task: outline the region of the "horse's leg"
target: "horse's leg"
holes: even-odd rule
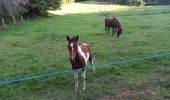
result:
[[[79,90],[78,89],[78,71],[76,70],[75,69],[74,74],[75,86],[75,91]]]
[[[114,29],[116,28],[112,27],[112,35],[113,37]]]
[[[109,33],[110,27],[108,27],[108,35]]]
[[[118,28],[115,28],[114,36],[117,32]]]
[[[85,77],[86,70],[81,70],[83,71],[81,77],[82,75],[83,81],[83,90],[85,90],[86,86],[85,80],[86,82]]]
[[[105,24],[105,34],[107,34],[107,26]]]
[[[112,35],[115,35],[116,31],[116,26],[115,28],[114,26]]]

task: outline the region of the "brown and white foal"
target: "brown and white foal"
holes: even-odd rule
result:
[[[79,39],[78,35],[76,36],[75,36],[71,38],[68,36],[66,36],[68,43],[68,48],[70,56],[70,60],[72,67],[72,68],[74,71],[75,87],[75,91],[78,90],[78,70],[76,69],[82,69],[82,73],[81,76],[83,79],[83,89],[84,91],[86,86],[85,79],[85,74],[86,70],[85,68],[87,64],[88,61],[90,61],[94,71],[95,71],[95,68],[93,66],[93,56],[89,46],[87,44],[83,43],[80,45],[78,45],[78,39]]]

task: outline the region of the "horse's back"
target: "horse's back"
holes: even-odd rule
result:
[[[115,21],[115,17],[109,17],[105,18],[105,26],[110,27],[114,27],[116,25]]]
[[[89,59],[92,59],[93,55],[91,51],[91,49],[89,45],[85,43],[82,43],[80,46],[80,47],[84,53],[89,53]]]
[[[105,26],[108,27],[121,27],[121,25],[117,18],[113,17],[109,17],[105,18]]]
[[[91,50],[90,51],[90,46],[88,44],[84,43],[83,42],[80,46],[83,51],[86,52],[90,52]]]

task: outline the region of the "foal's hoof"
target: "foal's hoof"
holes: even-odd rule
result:
[[[93,75],[96,75],[97,73],[98,72],[94,71]]]

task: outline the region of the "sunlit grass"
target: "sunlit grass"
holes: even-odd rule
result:
[[[72,14],[85,13],[83,14],[88,13],[94,13],[98,12],[96,13],[100,12],[98,13],[102,12],[115,11],[125,11],[133,7],[124,6],[120,5],[107,4],[97,3],[96,2],[92,3],[88,2],[83,2],[85,3],[75,3],[62,5],[61,9],[63,10],[49,11],[48,11],[50,14],[57,15]]]

